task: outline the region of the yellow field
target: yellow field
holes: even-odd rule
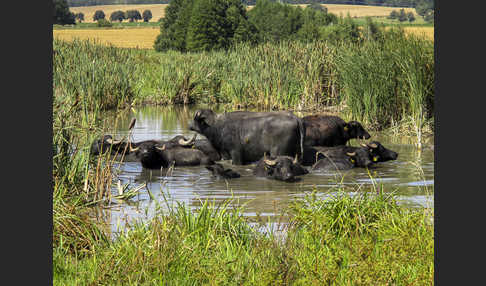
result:
[[[90,39],[91,40],[96,40],[102,44],[112,44],[117,47],[130,48],[153,49],[153,45],[156,38],[160,31],[161,30],[157,27],[152,28],[138,28],[116,29],[66,29],[61,30],[53,29],[53,37],[59,39],[67,41],[71,41],[75,38],[78,38],[82,40]]]
[[[143,4],[138,5],[99,5],[95,6],[75,7],[70,7],[70,11],[74,13],[82,12],[87,23],[93,22],[93,16],[96,10],[102,10],[105,14],[105,19],[109,20],[111,13],[118,10],[124,11],[131,10],[138,10],[142,14],[144,10],[150,10],[152,14],[152,19],[148,22],[156,22],[165,15],[165,8],[168,4]]]
[[[422,35],[427,38],[433,41],[434,39],[434,27],[404,27],[405,32],[408,33],[412,33],[420,35]]]

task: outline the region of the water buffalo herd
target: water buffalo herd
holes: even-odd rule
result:
[[[240,174],[216,162],[222,160],[231,160],[232,165],[243,165],[254,164],[253,175],[289,182],[298,181],[298,177],[315,170],[327,170],[331,171],[371,167],[378,163],[397,159],[398,153],[385,148],[379,141],[363,142],[357,147],[346,145],[350,139],[366,140],[372,137],[358,121],[346,122],[337,116],[329,115],[314,115],[299,117],[288,111],[262,112],[237,111],[218,114],[209,109],[200,109],[195,112],[188,128],[196,133],[190,140],[180,134],[169,140],[151,140],[132,142],[125,140],[114,140],[111,135],[106,135],[91,144],[91,155],[97,155],[108,152],[114,155],[121,155],[125,158],[140,161],[143,168],[156,169],[180,166],[205,166],[214,176],[225,179],[238,178]],[[198,134],[203,135],[206,139],[196,139]],[[135,124],[132,120],[130,128]]]

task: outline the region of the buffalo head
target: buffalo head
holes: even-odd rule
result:
[[[201,133],[208,127],[214,125],[216,119],[216,115],[212,110],[208,109],[202,109],[196,111],[193,119],[189,124],[189,129],[196,132]]]
[[[364,129],[364,127],[359,122],[355,121],[350,121],[345,124],[343,128],[345,132],[348,136],[348,138],[368,139],[372,136]]]
[[[364,147],[368,148],[370,155],[371,159],[375,162],[383,162],[391,160],[396,160],[398,156],[398,153],[384,147],[380,142],[376,141],[372,141],[372,142],[365,144],[360,144]]]

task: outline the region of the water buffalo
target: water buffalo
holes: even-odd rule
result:
[[[212,172],[213,176],[215,176],[219,178],[229,179],[234,178],[239,178],[240,176],[240,174],[230,169],[225,169],[221,164],[217,164],[216,162],[216,164],[208,166],[205,166],[205,168]]]
[[[352,121],[346,122],[338,116],[328,115],[310,115],[302,118],[304,123],[306,132],[305,135],[305,145],[310,146],[327,146],[331,147],[334,146],[345,145],[349,140],[354,138],[365,139],[369,139],[371,136],[358,121]]]
[[[311,165],[319,165],[313,168],[320,168],[333,162],[337,165],[336,169],[346,169],[352,167],[368,167],[373,165],[372,163],[384,162],[390,160],[394,160],[398,157],[398,153],[395,152],[386,148],[378,141],[373,141],[366,144],[362,143],[360,147],[348,146],[343,145],[331,147],[314,146],[312,147],[306,146],[304,149],[304,156],[301,164],[308,166]],[[323,161],[318,164],[316,163],[321,160]]]
[[[131,149],[131,152],[135,152],[136,156],[140,160],[142,167],[150,169],[159,169],[162,167],[166,168],[172,165],[177,166],[211,165],[215,163],[205,154],[201,150],[179,146],[174,146],[168,149],[164,143],[160,148],[157,143],[146,141]]]
[[[376,141],[372,141],[372,142],[366,144],[362,144],[362,147],[366,147],[369,151],[372,159],[375,162],[383,162],[391,160],[396,160],[398,156],[398,153],[384,147],[380,142]]]
[[[303,154],[303,141],[305,133],[305,128],[301,119],[289,112],[252,112],[240,111],[221,114],[216,114],[210,109],[196,110],[193,120],[189,123],[189,129],[205,136],[216,150],[222,155],[224,159],[231,159],[233,164],[242,165],[249,164],[257,161],[263,157],[264,153],[270,154],[271,156],[284,155],[293,156]]]
[[[196,139],[192,148],[193,148],[201,150],[204,153],[209,156],[212,161],[220,161],[222,158],[221,154],[214,148],[209,140],[205,139]]]
[[[109,150],[112,155],[114,155],[120,153],[122,153],[127,148],[126,152],[129,152],[126,142],[120,141],[115,141],[111,135],[105,135],[100,139],[95,139],[91,145],[90,152],[91,155],[98,155],[107,153]]]
[[[346,152],[344,148],[340,148],[341,146],[327,148],[333,148],[334,149],[324,153],[324,158],[318,159],[314,165],[312,166],[311,170],[345,170],[350,169],[356,167],[366,168],[370,167],[375,163],[370,159],[369,152],[366,148],[356,148],[354,152]]]
[[[306,169],[297,162],[297,158],[293,159],[292,157],[286,156],[278,156],[272,157],[271,155],[268,159],[265,155],[265,157],[259,160],[253,170],[253,175],[260,177],[265,177],[273,179],[278,180],[289,182],[293,182],[298,180],[297,176],[308,174],[308,170]]]
[[[131,142],[129,147],[128,142],[123,139],[119,140],[114,140],[111,135],[104,135],[103,138],[93,141],[90,151],[91,155],[97,155],[106,153],[108,150],[113,155],[121,154],[125,151],[125,155],[131,154],[133,149],[143,144],[151,144],[159,146],[166,144],[166,147],[169,148],[178,146],[185,147],[190,147],[194,145],[197,134],[195,134],[192,139],[187,140],[183,135],[178,135],[169,140],[165,141],[161,140],[148,140],[137,142]]]

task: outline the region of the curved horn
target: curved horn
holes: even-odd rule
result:
[[[363,147],[369,147],[364,143],[359,144]]]
[[[129,125],[129,130],[131,130],[134,126],[136,122],[136,118],[132,118],[132,119]]]
[[[129,144],[129,148],[130,152],[137,152],[135,151],[139,150],[140,147],[136,147],[134,148],[130,142]]]
[[[178,142],[179,144],[183,146],[186,146],[194,144],[195,141],[197,136],[197,133],[195,133],[193,137],[189,140],[184,140],[182,137]]]
[[[277,161],[276,159],[274,160],[264,159],[264,163],[270,166],[272,166],[276,165]]]
[[[111,138],[109,138],[105,140],[108,144],[117,145],[115,144],[119,144],[124,141],[123,140],[123,139],[115,141]]]
[[[351,152],[353,153],[347,152],[346,155],[351,156],[351,157],[356,155],[356,152]]]
[[[369,144],[368,145],[368,146],[374,149],[378,147],[379,146],[375,143],[371,143]]]
[[[298,154],[296,154],[294,160],[293,159],[293,164],[297,164],[298,162]]]
[[[163,151],[166,149],[166,145],[165,144],[161,147],[158,147],[156,146],[157,149]]]

